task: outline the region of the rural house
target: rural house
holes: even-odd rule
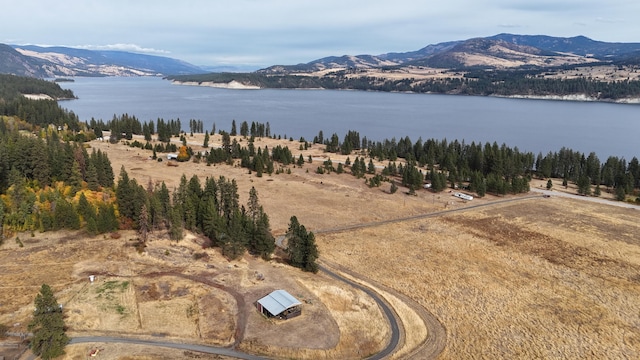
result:
[[[256,306],[259,312],[268,317],[277,317],[283,319],[289,319],[301,315],[302,307],[302,303],[295,298],[285,290],[276,290],[257,301]]]

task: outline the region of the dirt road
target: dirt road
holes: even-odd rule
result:
[[[164,347],[191,351],[210,354],[214,354],[249,360],[262,360],[267,358],[249,354],[238,351],[231,348],[215,347],[203,345],[176,343],[158,340],[145,340],[129,338],[111,337],[96,336],[94,337],[76,337],[71,339],[70,344],[89,343],[122,343],[143,345]]]
[[[597,197],[584,196],[557,191],[548,190],[544,189],[532,188],[531,191],[543,194],[549,196],[555,196],[574,199],[584,201],[588,201],[606,205],[616,206],[620,207],[640,210],[640,205],[637,205],[625,202],[619,201],[614,201]]]

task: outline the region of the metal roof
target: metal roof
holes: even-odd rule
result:
[[[279,314],[287,309],[291,308],[291,307],[300,305],[302,304],[285,290],[276,290],[264,297],[258,300],[258,302],[262,307],[266,309],[274,316]]]

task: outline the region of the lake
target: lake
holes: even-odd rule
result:
[[[640,156],[640,105],[542,100],[511,99],[491,97],[322,90],[235,90],[206,87],[176,85],[166,80],[150,77],[126,78],[110,77],[106,78],[75,78],[75,82],[60,83],[61,87],[71,89],[79,99],[59,102],[61,106],[76,113],[83,120],[97,119],[110,120],[114,114],[135,115],[140,121],[180,119],[183,130],[189,132],[189,119],[203,120],[205,130],[211,131],[213,124],[219,129],[230,130],[232,120],[236,120],[238,130],[242,121],[270,123],[271,133],[297,139],[303,137],[310,142],[321,129],[326,139],[336,132],[342,141],[348,130],[354,130],[373,141],[409,136],[414,143],[420,137],[424,140],[431,138],[475,142],[495,142],[526,151],[547,153],[565,147],[585,153],[595,152],[603,163],[610,155],[629,159]]]

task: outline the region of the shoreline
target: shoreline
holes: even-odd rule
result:
[[[239,90],[258,90],[262,89],[261,87],[252,85],[245,85],[237,81],[233,80],[228,83],[203,82],[184,82],[173,80],[171,80],[171,83],[176,85],[191,86],[195,86],[208,87],[228,89]]]
[[[559,101],[592,102],[612,103],[617,104],[636,105],[640,105],[640,97],[636,98],[610,99],[600,99],[582,94],[560,95],[488,95],[472,94],[468,96],[484,96],[501,98],[514,99],[542,100]],[[196,86],[238,90],[254,90],[271,89],[269,88],[263,88],[259,86],[251,85],[246,85],[234,80],[227,83],[205,82],[187,82],[171,80],[171,84],[186,86]],[[429,93],[407,92],[405,93],[421,94],[459,95],[457,94],[437,93],[427,92]],[[287,90],[308,90],[312,88],[290,88]],[[361,91],[363,90],[345,89],[334,89],[337,90],[346,90]],[[318,90],[323,88],[314,88],[311,90]]]
[[[588,96],[584,94],[574,94],[570,95],[510,95],[506,96],[496,95],[490,95],[497,97],[517,99],[545,100],[560,101],[594,102],[612,103],[619,104],[632,104],[630,105],[640,104],[640,98],[607,99],[600,99]]]

